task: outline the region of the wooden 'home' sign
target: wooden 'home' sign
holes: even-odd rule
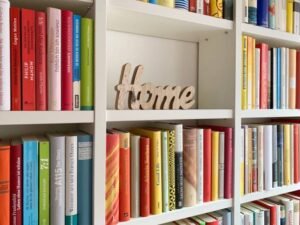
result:
[[[141,109],[145,110],[154,109],[188,109],[192,107],[195,103],[194,97],[195,95],[195,88],[192,86],[182,88],[179,86],[156,86],[150,83],[140,84],[141,77],[145,68],[141,65],[136,67],[132,78],[130,82],[131,64],[127,63],[128,64],[123,65],[119,84],[115,87],[117,92],[116,103],[116,109],[125,109],[127,108],[125,104],[128,103],[128,108],[135,110]]]

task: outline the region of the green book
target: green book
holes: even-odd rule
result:
[[[93,20],[88,18],[82,18],[81,23],[81,91],[80,89],[81,95],[80,94],[81,101],[81,110],[94,110],[94,25]]]
[[[38,138],[39,144],[39,225],[50,225],[50,213],[49,208],[50,200],[49,202],[50,194],[49,186],[50,184],[49,180],[50,173],[49,168],[50,170],[49,163],[50,165],[49,154],[49,142],[46,138],[42,137]]]

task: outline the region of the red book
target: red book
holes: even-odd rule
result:
[[[300,109],[300,51],[297,51],[296,56],[296,108],[299,109]]]
[[[22,223],[22,146],[21,141],[15,141],[11,142],[10,164],[10,180],[11,184],[10,189],[10,202],[11,214],[10,220],[11,218],[12,225],[21,225]]]
[[[210,0],[203,0],[204,2],[204,15],[210,15]]]
[[[203,170],[204,182],[204,194],[203,198],[204,202],[208,202],[211,201],[211,159],[212,155],[211,146],[211,129],[204,129],[204,154],[203,152],[204,158],[203,156],[204,164]]]
[[[276,225],[277,223],[277,212],[276,205],[263,200],[259,201],[255,201],[254,203],[263,207],[269,209],[270,213],[270,223],[268,224]]]
[[[47,93],[46,86],[47,88],[46,66],[46,13],[44,12],[36,12],[36,104],[37,110],[41,111],[45,111],[47,108]]]
[[[300,181],[299,174],[299,124],[294,124],[294,155],[294,182],[295,184],[299,182]]]
[[[196,12],[197,8],[197,5],[196,0],[189,0],[189,11],[192,12]]]
[[[11,109],[14,111],[20,111],[21,109],[21,41],[20,34],[21,30],[20,25],[20,10],[21,9],[12,7],[10,10],[10,41],[11,61]]]
[[[260,109],[267,109],[268,107],[268,45],[263,43],[256,45],[256,48],[259,48],[261,52],[260,65]]]
[[[73,88],[72,90],[73,82],[72,70],[73,68],[72,62],[73,48],[73,44],[72,40],[73,34],[73,13],[70,11],[66,10],[62,10],[61,19],[62,17],[62,32],[61,36],[62,52],[61,59],[62,71],[61,69],[62,74],[61,78],[62,84],[61,89],[62,97],[61,105],[62,103],[62,110],[71,110],[73,109],[72,102]]]
[[[21,19],[22,41],[22,110],[32,111],[36,110],[35,87],[35,11],[26,9],[21,9]]]
[[[140,137],[140,216],[145,217],[150,215],[150,139],[145,137]]]

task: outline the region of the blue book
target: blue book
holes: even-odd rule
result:
[[[39,191],[38,182],[38,170],[39,172],[38,164],[39,166],[38,159],[38,142],[36,138],[29,137],[22,138],[23,144],[23,225],[38,225],[38,211],[39,207],[38,200],[39,200],[38,195]]]
[[[80,110],[80,76],[81,72],[80,67],[80,62],[81,54],[80,56],[81,38],[80,34],[81,28],[81,16],[77,15],[74,15],[73,18],[73,104],[73,110]]]
[[[269,0],[269,7],[268,20],[269,28],[274,29],[276,29],[276,23],[275,10],[276,4],[275,0]]]
[[[277,161],[278,169],[278,187],[283,186],[283,152],[283,138],[284,140],[283,133],[283,126],[284,125],[281,124],[277,125],[277,157],[278,163]]]
[[[252,24],[257,25],[257,0],[249,0],[248,3],[248,23]]]
[[[281,48],[277,48],[277,109],[281,109],[282,108],[281,105]]]
[[[265,27],[269,28],[268,27],[268,19],[269,15],[268,14],[269,0],[259,0],[257,3],[257,25]]]
[[[156,4],[157,4],[157,0],[149,0],[149,3]]]
[[[93,225],[92,214],[93,209],[92,206],[92,200],[93,196],[92,195],[93,191],[92,187],[93,181],[92,182],[93,174],[93,167],[92,169],[93,161],[92,157],[93,155],[93,139],[92,135],[86,134],[81,132],[78,136],[78,225]]]

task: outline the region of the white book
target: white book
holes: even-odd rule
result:
[[[163,207],[163,212],[168,212],[169,210],[169,180],[168,157],[168,137],[167,139],[168,134],[166,130],[162,130],[164,131],[161,131],[161,142],[162,148],[161,146],[162,166],[162,187]]]
[[[256,74],[255,73],[256,85],[256,92],[255,97],[256,95],[255,104],[255,109],[260,109],[260,61],[261,53],[260,48],[255,48],[255,64],[256,70],[255,68]]]
[[[272,125],[265,125],[264,128],[264,180],[265,190],[267,190],[267,191],[272,189]]]
[[[258,163],[257,161],[258,167],[258,191],[263,191],[264,189],[264,127],[263,125],[259,125],[258,128],[258,133],[257,137],[258,145]]]
[[[246,194],[250,193],[249,180],[250,179],[249,174],[249,163],[248,140],[248,127],[246,124],[244,127],[244,150],[245,148],[244,155],[245,164],[244,166],[245,170],[244,179],[244,193]]]
[[[197,132],[197,190],[198,202],[201,203],[203,202],[203,181],[203,156],[204,142],[203,129],[198,129]]]
[[[287,15],[287,9],[286,11],[287,4],[287,0],[279,0],[281,3],[280,7],[281,11],[280,26],[280,30],[282,31],[286,31]]]
[[[57,111],[61,110],[61,10],[53,8],[47,8],[47,35],[48,33],[47,42],[47,79],[48,85],[47,83],[48,95],[48,110]]]
[[[287,104],[286,99],[286,48],[281,48],[281,109],[286,109]]]
[[[65,191],[66,207],[66,217],[68,218],[69,216],[70,220],[72,220],[77,217],[78,212],[77,195],[77,188],[78,184],[77,180],[78,170],[78,152],[77,154],[78,146],[77,147],[78,140],[77,135],[71,135],[66,135],[65,140],[65,152],[66,150],[65,157],[66,157],[65,164],[65,178],[66,182],[65,187],[66,187]]]
[[[245,225],[245,215],[242,213],[240,213],[240,223],[241,225]]]
[[[204,14],[204,0],[197,0],[197,11],[195,11],[199,14]]]
[[[253,224],[253,212],[250,210],[246,208],[242,207],[241,208],[241,213],[243,213],[245,218],[245,223],[243,224],[249,225]]]
[[[277,48],[273,48],[272,50],[273,56],[272,54],[273,58],[273,66],[272,64],[273,70],[272,68],[273,73],[272,75],[273,81],[273,85],[272,83],[273,89],[273,96],[271,96],[273,99],[273,109],[277,109]]]
[[[0,111],[9,111],[11,108],[11,95],[10,64],[10,20],[10,2],[7,0],[0,0],[0,10],[1,14],[0,19]]]
[[[224,168],[225,162],[225,133],[223,132],[219,132],[219,164],[218,168],[219,180],[218,184],[219,186],[218,190],[219,192],[219,199],[223,199],[224,197],[224,172],[225,166]]]
[[[255,224],[262,225],[264,225],[264,212],[255,207],[254,207],[252,203],[248,203],[244,205],[243,206],[243,207],[253,212],[254,213],[255,221],[256,221]]]
[[[290,87],[289,82],[289,59],[290,61],[289,56],[289,50],[290,49],[286,48],[285,57],[286,57],[285,66],[285,93],[286,108],[289,109],[289,85]]]
[[[294,34],[295,34],[299,35],[300,29],[299,30],[299,25],[300,13],[294,9],[293,13],[294,25]],[[296,2],[298,4],[300,3],[296,0],[294,0],[294,7]]]
[[[275,17],[276,23],[275,21],[276,27],[277,30],[281,30],[281,22],[282,24],[281,19],[282,15],[281,4],[282,4],[281,0],[278,0],[274,3],[276,4],[275,7]]]
[[[289,195],[291,194],[286,194],[283,196],[291,200],[292,202],[293,200],[294,210],[294,217],[293,221],[294,223],[292,224],[296,225],[300,223],[300,217],[299,219],[300,215],[299,210],[300,205],[300,201],[299,197],[296,196],[296,198],[293,194]]]
[[[292,123],[290,126],[290,179],[292,185],[294,182],[294,127]]]
[[[272,161],[272,170],[273,174],[272,179],[273,188],[276,188],[278,185],[278,168],[277,159],[278,161],[277,152],[277,125],[273,125],[272,128]],[[276,170],[276,173],[274,173],[275,171],[273,170]],[[276,175],[276,179],[275,177]]]
[[[243,8],[242,15],[243,21],[244,23],[248,23],[249,19],[248,18],[248,0],[242,0]]]
[[[136,218],[140,216],[140,136],[131,134],[130,137],[130,147],[131,145],[130,154],[130,187],[131,191],[130,200],[131,218]]]

